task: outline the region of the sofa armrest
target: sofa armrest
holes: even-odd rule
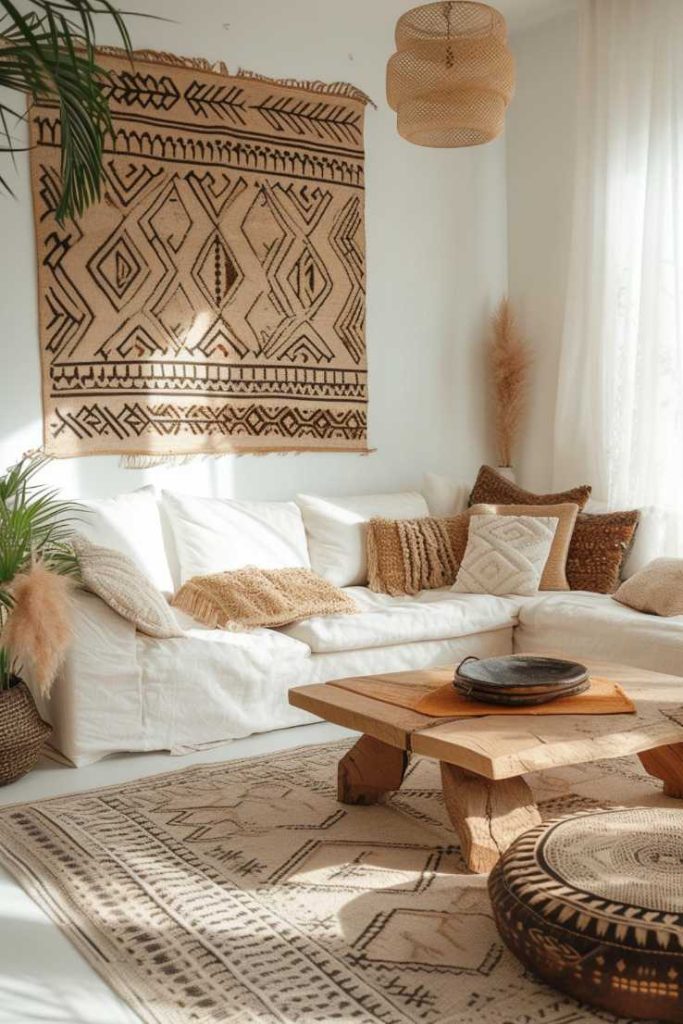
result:
[[[38,696],[32,685],[42,716],[54,726],[52,744],[77,765],[88,764],[117,749],[125,748],[122,738],[130,738],[131,722],[136,723],[142,728],[141,675],[138,665],[136,631],[134,625],[116,613],[95,595],[79,590],[74,594],[73,639],[64,665],[47,700]]]

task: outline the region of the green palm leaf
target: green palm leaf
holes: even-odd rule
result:
[[[104,143],[112,128],[106,89],[108,74],[96,61],[96,20],[103,15],[113,21],[123,46],[130,54],[131,44],[123,14],[107,0],[27,0],[20,11],[12,0],[0,0],[0,88],[25,94],[29,102],[52,102],[58,108],[61,125],[61,194],[56,213],[58,222],[81,215],[88,206],[99,199],[105,174],[102,163]],[[0,103],[0,150],[15,152],[20,149],[10,126],[24,119],[26,115],[6,103]],[[0,177],[0,187],[9,192],[9,184]]]

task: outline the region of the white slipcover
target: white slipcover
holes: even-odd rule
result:
[[[308,645],[315,654],[330,653],[454,638],[500,628],[509,628],[516,623],[518,604],[513,599],[480,595],[463,595],[454,593],[448,588],[423,592],[414,597],[394,597],[384,594],[377,594],[364,587],[351,587],[344,590],[359,606],[359,614],[309,618],[283,628],[281,632]]]
[[[590,657],[683,676],[683,616],[664,618],[645,614],[621,605],[609,596],[584,592],[567,592],[550,595],[528,602],[521,608],[514,640],[516,650],[534,653],[546,651],[561,653],[579,660]]]

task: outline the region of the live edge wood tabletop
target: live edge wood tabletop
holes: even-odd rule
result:
[[[363,734],[340,761],[338,772],[338,798],[346,804],[367,804],[380,802],[401,785],[411,752],[440,762],[445,803],[469,867],[476,872],[489,871],[513,839],[542,820],[523,774],[555,767],[637,754],[648,772],[664,781],[665,794],[683,799],[683,678],[582,658],[591,674],[617,682],[635,704],[635,714],[519,715],[506,717],[494,713],[475,718],[435,719],[377,698],[394,698],[408,686],[414,694],[425,694],[453,679],[453,667],[346,679],[294,688],[289,691],[289,702],[326,720]]]

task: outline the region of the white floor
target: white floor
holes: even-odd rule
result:
[[[139,1024],[139,1017],[127,1008],[80,956],[58,929],[24,893],[5,872],[0,869],[0,1024],[130,1024]],[[34,771],[14,784],[0,789],[0,805],[31,801],[123,782],[196,764],[256,756],[295,746],[329,742],[351,734],[326,722],[314,725],[254,736],[200,753],[181,757],[158,754],[121,756],[81,769],[69,768],[48,760],[41,762]]]

